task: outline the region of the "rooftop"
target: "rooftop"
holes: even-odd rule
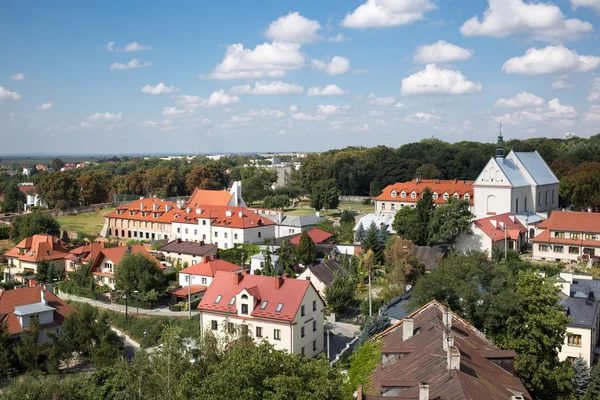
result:
[[[196,188],[190,197],[187,203],[188,207],[198,207],[202,205],[207,206],[205,205],[227,206],[230,202],[232,198],[232,194],[228,191],[224,190],[220,191],[216,190],[203,190]]]
[[[56,310],[56,308],[47,305],[41,302],[30,304],[20,306],[14,306],[14,314],[18,316],[22,316],[41,313],[41,312],[52,311]]]
[[[554,210],[549,217],[538,225],[538,228],[543,229],[548,229],[554,231],[568,231],[577,232],[600,233],[600,213],[565,211]]]
[[[186,274],[206,276],[214,277],[217,271],[222,271],[231,272],[240,271],[243,269],[242,267],[224,260],[217,260],[213,259],[208,261],[204,261],[186,268],[179,271],[180,274]]]
[[[50,260],[61,259],[69,255],[68,250],[64,247],[63,243],[59,238],[46,234],[38,234],[24,239],[12,249],[4,254],[8,257],[12,257],[17,258],[22,261],[38,262],[44,260]]]
[[[511,213],[506,213],[473,220],[473,224],[475,225],[493,241],[504,240],[506,234],[507,239],[517,240],[521,233],[526,233],[527,231],[526,227]]]
[[[373,200],[380,201],[417,202],[425,188],[429,188],[432,192],[437,194],[439,198],[435,199],[433,203],[442,204],[447,201],[442,197],[445,193],[452,198],[456,193],[460,199],[464,199],[464,195],[467,194],[470,204],[473,204],[473,198],[474,194],[473,185],[473,181],[460,180],[418,179],[414,179],[407,182],[399,182],[386,186],[380,195]],[[411,197],[411,192],[416,192],[416,198]],[[405,192],[405,197],[402,197],[402,192]]]
[[[313,229],[306,231],[308,235],[316,244],[321,243],[329,239],[333,236],[331,233],[321,230],[317,228],[313,228]],[[299,234],[291,239],[290,242],[293,244],[298,245],[302,234]]]
[[[173,222],[192,224],[198,224],[201,219],[210,220],[210,225],[215,226],[228,227],[242,229],[253,228],[263,226],[275,225],[275,222],[252,211],[246,208],[241,207],[227,206],[202,205],[179,213],[178,217],[173,220]]]
[[[196,242],[182,241],[181,239],[177,239],[170,242],[158,249],[158,251],[163,252],[181,253],[188,255],[199,256],[212,255],[217,253],[217,246],[213,244],[209,244],[202,242]]]
[[[340,274],[348,276],[348,272],[337,262],[334,260],[328,260],[314,266],[309,266],[308,269],[312,275],[313,275],[326,286],[330,286],[334,279],[336,272]]]

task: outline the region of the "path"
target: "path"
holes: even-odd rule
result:
[[[118,312],[125,313],[125,305],[107,303],[83,297],[76,296],[61,292],[58,295],[61,299],[82,302],[83,303],[87,303],[93,306],[107,309]],[[139,314],[174,317],[189,317],[189,311],[171,311],[165,306],[157,308],[149,310],[140,308],[139,310]],[[128,313],[132,315],[137,314],[135,304],[128,307]],[[193,309],[192,311],[192,316],[199,315]]]
[[[111,326],[111,330],[117,333],[117,334],[122,341],[124,346],[123,357],[128,360],[132,360],[135,355],[135,351],[141,347],[139,343],[135,341],[129,336],[120,330],[116,328]]]

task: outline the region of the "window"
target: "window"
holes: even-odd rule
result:
[[[218,329],[218,322],[215,320],[211,320],[211,329],[215,331]]]
[[[579,335],[572,334],[568,336],[568,345],[573,346],[581,346],[581,339],[582,337],[583,336]]]
[[[242,324],[241,327],[241,331],[242,335],[246,335],[245,336],[249,335],[249,329],[248,325],[244,324]]]
[[[274,340],[281,340],[281,331],[278,329],[274,329]]]
[[[596,240],[596,235],[594,234],[585,234],[585,239],[588,240]]]
[[[226,231],[224,234],[224,238],[228,238],[228,234]]]
[[[268,301],[263,301],[260,307],[260,310],[264,310],[266,307],[268,303]]]
[[[385,211],[385,203],[382,203],[381,206],[381,210],[384,211]]]
[[[394,189],[391,193],[391,197],[394,198],[396,198],[397,194],[395,190]]]
[[[579,254],[579,248],[577,247],[569,247],[569,254]]]
[[[262,337],[262,327],[256,327],[256,337]]]
[[[206,225],[206,220],[203,220],[202,223],[204,225]]]
[[[411,194],[411,198],[414,199],[416,199],[417,195],[417,194],[414,190]]]
[[[391,203],[391,210],[394,211],[395,211],[395,203]]]
[[[554,246],[553,250],[555,254],[556,253],[563,253],[564,251],[564,246]]]
[[[206,285],[207,283],[207,278],[201,278],[201,283],[202,285]]]
[[[236,233],[234,233],[234,239],[237,240],[238,238],[238,234]]]
[[[455,199],[459,199],[459,195],[456,193],[454,193],[453,198]]]
[[[262,237],[262,233],[260,232],[258,232],[258,238],[261,238]]]
[[[312,322],[313,328],[313,332],[317,330],[317,324],[316,320],[313,320],[313,324]]]
[[[547,252],[549,248],[548,249],[548,245],[539,245],[539,247],[538,247],[540,252]]]
[[[580,233],[571,233],[571,238],[574,239],[580,239],[581,235]]]
[[[247,300],[248,299],[248,295],[244,294],[242,294],[241,297],[241,299],[246,299]]]
[[[469,194],[465,194],[463,197],[465,201],[466,200],[469,201],[470,200],[470,196]]]
[[[305,356],[305,347],[302,347],[301,350],[301,355],[304,356]]]
[[[304,317],[305,315],[305,307],[303,304],[301,307],[301,317]]]
[[[315,339],[313,342],[313,352],[317,350],[317,343]]]
[[[235,327],[234,323],[230,322],[227,322],[227,330],[229,334],[230,332],[230,334],[235,332]]]
[[[305,327],[301,327],[301,337],[305,337]]]
[[[401,192],[401,198],[405,198],[406,197],[406,193],[404,192],[405,191]]]
[[[206,240],[206,234],[203,234],[202,237],[203,240]]]
[[[185,234],[188,234],[188,230],[187,227],[185,230]]]
[[[224,245],[225,250],[226,249],[228,248],[228,244],[226,242]]]
[[[177,233],[180,233],[180,228],[177,228]]]
[[[241,307],[241,314],[246,315],[248,315],[248,305],[246,304],[242,304]]]
[[[214,302],[214,304],[218,304],[220,301],[222,297],[221,295],[218,295]]]
[[[438,195],[438,194],[434,192],[432,195],[433,200],[437,200],[439,196]]]
[[[316,311],[317,309],[317,304],[316,300],[313,300],[312,307],[313,311]]]
[[[554,232],[554,237],[557,238],[565,238],[565,232]]]
[[[218,237],[218,232],[214,232],[214,237]]]
[[[235,300],[235,296],[231,298],[228,305],[230,305],[230,306],[234,304]]]
[[[446,200],[448,200],[449,196],[449,195],[448,193],[444,193],[443,195],[443,199]]]
[[[275,311],[278,312],[280,312],[283,306],[282,302],[281,304],[280,302],[277,306]]]
[[[196,237],[197,233],[197,229],[194,229],[194,234]]]

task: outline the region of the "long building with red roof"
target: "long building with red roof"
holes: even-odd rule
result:
[[[241,334],[246,333],[256,342],[266,340],[277,349],[312,357],[324,351],[323,335],[324,313],[324,302],[309,280],[290,279],[288,275],[277,277],[251,275],[248,271],[240,272],[217,271],[213,280],[203,297],[198,307],[200,314],[200,324],[204,329],[208,329],[228,343],[234,340]]]

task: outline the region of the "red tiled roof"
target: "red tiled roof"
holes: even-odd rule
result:
[[[317,228],[313,228],[313,229],[307,231],[308,234],[315,244],[321,243],[327,240],[333,236],[331,233],[321,230]],[[299,234],[290,240],[291,243],[297,245],[299,244],[299,241],[302,234]]]
[[[594,233],[600,233],[600,213],[578,212],[562,211],[554,210],[546,220],[538,224],[538,228],[551,230]]]
[[[127,246],[118,246],[120,247],[108,248],[104,248],[100,250],[92,265],[92,271],[96,270],[102,266],[100,264],[105,256],[107,258],[113,262],[116,268],[124,256],[127,250]],[[143,245],[136,244],[131,246],[132,253],[139,253],[143,254],[153,261],[157,266],[159,268],[164,268],[155,257],[150,254]]]
[[[50,260],[61,259],[69,256],[68,251],[64,246],[62,241],[58,238],[47,234],[38,234],[24,239],[12,249],[5,253],[5,257],[12,257],[17,258],[22,261],[37,262],[44,260]],[[19,250],[23,250],[25,254],[19,254]]]
[[[260,226],[264,226],[275,225],[275,222],[252,211],[246,208],[230,206],[201,205],[195,208],[191,208],[189,212],[186,210],[180,214],[178,218],[173,219],[173,222],[197,224],[199,219],[209,219],[212,226],[229,227],[231,228],[242,229],[254,228]]]
[[[526,227],[511,213],[506,213],[474,220],[473,223],[494,241],[503,240],[505,236],[504,228],[506,225],[507,231],[507,238],[513,240],[517,240],[520,234],[527,232]]]
[[[203,190],[196,188],[190,197],[187,203],[188,207],[197,207],[203,205],[227,206],[232,198],[232,194],[225,190],[221,191],[213,190]]]
[[[469,194],[469,201],[472,206],[474,195],[473,185],[473,181],[457,180],[430,180],[422,179],[418,181],[415,179],[408,182],[399,182],[386,186],[380,195],[373,200],[380,201],[414,202],[416,203],[419,199],[423,190],[428,186],[433,193],[438,193],[438,198],[433,202],[437,204],[442,204],[446,202],[443,197],[444,193],[447,193],[451,199],[455,193],[458,194],[460,199],[464,199],[465,194]],[[414,191],[418,196],[413,199],[410,194]],[[402,198],[401,194],[404,190],[406,197]],[[391,196],[393,192],[397,193],[395,197]]]
[[[218,271],[198,307],[201,311],[213,311],[237,314],[235,302],[229,305],[231,299],[245,289],[255,298],[254,304],[250,305],[250,316],[286,321],[293,321],[297,313],[311,283],[307,280],[292,279],[287,277],[275,277]],[[216,296],[221,296],[219,303],[215,304]],[[261,305],[266,301],[266,307],[261,310]],[[276,309],[281,302],[281,309],[278,313]],[[282,282],[280,287],[277,283]]]
[[[564,245],[579,246],[600,247],[600,241],[596,240],[575,239],[563,238],[551,237],[551,232],[548,228],[530,240],[535,243]]]
[[[244,268],[224,260],[211,260],[207,262],[201,262],[179,271],[179,273],[195,275],[209,276],[214,277],[217,271],[222,271],[231,272],[240,271]]]
[[[104,243],[92,242],[94,243],[89,243],[74,249],[68,253],[76,258],[81,258],[82,261],[86,261],[92,259],[97,259],[98,255],[104,248]]]
[[[72,312],[76,311],[73,307],[69,305],[52,293],[39,286],[0,291],[0,315],[4,314],[8,315],[4,318],[2,323],[6,324],[9,334],[14,335],[23,332],[17,316],[13,313],[16,306],[22,306],[41,302],[41,291],[43,290],[49,306],[56,308],[54,312],[54,324],[51,326],[61,325],[66,317]]]
[[[186,285],[185,287],[181,287],[176,289],[170,290],[168,293],[177,297],[184,298],[188,297],[188,288]],[[202,285],[191,285],[189,288],[189,293],[193,295],[199,293],[203,292],[207,290],[208,286]]]
[[[34,185],[21,185],[23,186],[19,186],[19,189],[22,193],[27,194],[30,192],[36,193],[36,186]]]
[[[161,222],[171,222],[176,214],[180,214],[186,210],[179,209],[176,202],[162,200],[155,198],[144,198],[118,207],[112,212],[104,216],[110,218],[142,221]]]

